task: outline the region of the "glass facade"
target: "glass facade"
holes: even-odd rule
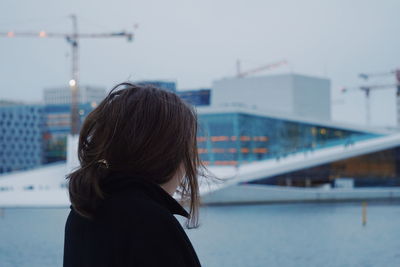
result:
[[[59,88],[48,88],[44,89],[44,93],[43,96],[45,105],[58,105],[71,104],[71,87],[61,87]],[[100,103],[104,99],[106,95],[106,91],[104,88],[100,88],[91,86],[80,86],[79,88],[78,95],[79,103]]]
[[[66,144],[67,136],[70,132],[70,104],[61,104],[59,105],[46,105],[44,108],[45,113],[44,144],[44,163],[49,163],[53,162],[66,160]],[[89,103],[79,104],[79,111],[81,122],[82,123],[87,114],[92,111],[95,106]]]
[[[283,157],[289,154],[338,145],[348,144],[362,140],[378,136],[379,135],[355,131],[328,127],[321,125],[316,125],[300,122],[279,119],[240,113],[221,113],[219,114],[199,114],[199,127],[198,142],[199,152],[203,161],[207,164],[212,165],[238,165],[244,163],[273,158]]]
[[[199,89],[197,90],[180,91],[176,93],[184,100],[188,103],[197,106],[210,106],[211,89]]]
[[[284,157],[289,154],[332,146],[349,144],[362,140],[379,136],[375,134],[329,127],[307,123],[235,112],[225,113],[199,114],[198,150],[201,158],[207,165],[237,165],[262,160]],[[51,105],[32,107],[28,106],[12,107],[14,111],[6,111],[6,107],[1,108],[0,134],[1,157],[0,172],[5,172],[32,167],[40,164],[66,160],[66,140],[70,130],[70,105]],[[92,111],[95,106],[88,103],[79,105],[80,118],[82,123],[88,113]],[[273,183],[282,184],[280,178]],[[331,175],[323,179],[333,179]],[[373,173],[372,169],[368,172]]]
[[[8,106],[0,106],[0,174],[20,170],[26,170],[41,165],[43,161],[43,137],[44,111],[42,106],[36,105],[12,105]]]
[[[255,184],[262,184],[286,186],[311,187],[320,186],[326,184],[335,185],[335,180],[343,178],[349,178],[353,179],[355,187],[359,187],[380,186],[384,187],[391,186],[400,186],[400,147],[393,148],[380,151],[333,162],[293,172],[290,172],[282,175],[270,177],[251,182]]]

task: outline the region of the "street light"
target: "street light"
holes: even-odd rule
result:
[[[69,82],[70,87],[75,87],[76,85],[76,81],[73,79],[72,78]]]

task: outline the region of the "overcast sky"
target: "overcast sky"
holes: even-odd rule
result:
[[[241,59],[243,70],[287,58],[291,66],[278,70],[282,72],[292,71],[302,74],[327,77],[332,80],[333,111],[334,119],[354,122],[360,124],[365,123],[365,100],[362,93],[350,93],[344,96],[339,93],[340,86],[357,86],[363,83],[357,76],[360,72],[384,72],[400,67],[400,53],[399,20],[400,0],[273,0],[203,0],[199,1],[179,0],[146,0],[140,1],[128,0],[98,1],[78,0],[61,1],[47,0],[24,1],[18,0],[0,0],[0,31],[35,31],[70,32],[71,22],[67,15],[74,13],[78,15],[80,32],[109,32],[133,29],[134,24],[139,24],[134,42],[128,43],[124,39],[82,40],[80,50],[81,83],[109,87],[124,80],[161,79],[177,80],[179,90],[211,86],[213,80],[235,75],[235,60]],[[64,39],[16,38],[0,38],[0,76],[1,80],[0,99],[41,101],[43,88],[67,85],[70,75],[70,48]],[[373,93],[371,102],[374,123],[385,125],[395,124],[395,94],[393,89]],[[394,77],[375,79],[371,83],[394,83]]]

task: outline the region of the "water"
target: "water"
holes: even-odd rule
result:
[[[299,204],[224,206],[205,207],[201,211],[201,228],[187,231],[198,254],[203,266],[281,266],[400,266],[400,203],[368,203],[368,224],[363,228],[361,221],[361,203],[333,204]],[[46,266],[62,266],[63,235],[65,219],[68,213],[68,209],[6,209],[0,220],[0,267],[19,266],[41,267]]]

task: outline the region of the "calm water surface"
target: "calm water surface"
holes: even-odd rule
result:
[[[204,266],[318,266],[400,266],[400,203],[368,203],[368,224],[363,228],[361,221],[361,203],[335,204],[298,204],[223,206],[204,207],[201,211],[201,227],[187,232]],[[52,266],[62,266],[63,236],[65,220],[69,210],[65,209],[5,209],[0,217],[0,267],[23,266],[35,267]]]

